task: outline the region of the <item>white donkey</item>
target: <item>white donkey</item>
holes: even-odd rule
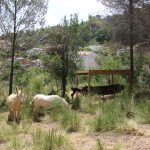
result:
[[[60,105],[66,108],[70,108],[69,104],[67,103],[65,99],[57,95],[48,95],[38,94],[34,96],[32,102],[31,100],[30,105],[32,105],[32,109],[34,117],[37,117],[37,114],[40,108],[50,109],[51,108],[55,107],[55,104],[62,104]]]
[[[8,121],[13,121],[15,119],[16,122],[19,123],[20,123],[20,113],[24,98],[23,97],[22,92],[22,88],[18,89],[20,88],[16,87],[16,94],[12,94],[8,96],[6,102],[9,109],[10,114],[8,116]]]

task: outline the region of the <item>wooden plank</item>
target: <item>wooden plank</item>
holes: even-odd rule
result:
[[[115,74],[124,74],[129,75],[130,71],[131,70],[89,70],[89,73],[92,75],[104,74],[108,75]]]
[[[104,74],[108,75],[121,74],[129,75],[130,74],[130,70],[87,70],[83,71],[79,71],[78,70],[77,75],[88,75],[90,72],[90,75],[97,75]]]
[[[89,70],[84,70],[86,71],[77,71],[77,75],[88,75],[89,74]]]

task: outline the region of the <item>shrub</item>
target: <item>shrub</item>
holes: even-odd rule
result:
[[[104,145],[100,139],[97,139],[96,144],[96,150],[105,150],[105,149]]]
[[[64,114],[66,110],[64,108],[61,103],[57,102],[55,102],[54,104],[53,102],[53,107],[50,109],[45,111],[49,112],[48,113],[50,118],[54,121],[62,120],[61,119],[62,115]]]
[[[25,99],[24,103],[23,104],[22,110],[21,111],[21,115],[22,119],[32,119],[32,112],[30,104],[28,99]]]
[[[64,113],[62,117],[61,123],[64,128],[64,130],[65,128],[67,132],[75,132],[79,131],[80,125],[80,118],[77,112],[72,111],[68,111]]]
[[[84,112],[89,113],[93,115],[96,114],[96,111],[99,107],[100,101],[100,97],[96,95],[97,96],[83,96],[82,99],[81,103],[81,107]]]
[[[148,65],[146,63],[144,66],[143,64],[142,70],[139,76],[139,85],[146,88],[150,88],[150,69]]]
[[[95,117],[95,118],[92,125],[93,125],[95,131],[99,132],[100,131],[104,131],[111,130],[116,128],[118,123],[123,123],[124,121],[125,116],[126,118],[125,113],[122,109],[121,103],[120,100],[114,99],[115,100],[104,103],[103,104],[101,107],[102,111],[102,113]]]
[[[28,94],[32,92],[32,94],[35,93],[45,93],[46,88],[45,90],[46,86],[47,87],[46,85],[48,85],[49,77],[48,73],[46,72],[44,72],[44,70],[37,68],[30,68],[26,71],[25,75],[24,73],[21,79],[21,84],[25,86],[26,86],[26,90],[28,93]]]
[[[58,150],[62,147],[63,147],[63,146],[65,142],[65,137],[59,133],[58,133],[55,131],[53,129],[48,131],[48,133],[45,132],[40,129],[37,129],[35,133],[34,132],[32,136],[33,138],[33,143],[35,148],[41,150],[39,149],[51,150],[55,150],[59,149]]]
[[[80,101],[81,101],[79,97],[75,97],[77,98],[74,98],[72,105],[72,109],[76,110],[80,108]]]
[[[148,102],[146,103],[140,103],[135,106],[137,110],[138,116],[139,116],[138,121],[142,123],[149,123],[150,125],[150,103]]]
[[[138,130],[139,129],[137,123],[133,120],[126,120],[122,123],[117,125],[116,130],[116,131],[125,133],[129,134],[133,134],[131,133],[135,134]]]
[[[121,145],[119,144],[115,144],[113,148],[113,150],[121,150]]]

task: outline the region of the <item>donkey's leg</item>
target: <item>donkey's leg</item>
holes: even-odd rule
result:
[[[14,119],[13,115],[13,111],[11,110],[10,109],[8,116],[8,121],[13,121]]]
[[[38,118],[38,115],[39,107],[33,107],[33,121],[38,122],[42,121]]]
[[[13,111],[13,117],[15,121],[17,120],[16,111]]]
[[[20,111],[17,111],[16,118],[16,123],[18,123],[19,125],[20,121]]]

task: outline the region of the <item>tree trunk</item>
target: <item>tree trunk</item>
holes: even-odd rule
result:
[[[16,18],[17,8],[16,10],[17,5],[16,4],[16,0],[14,4],[15,8],[14,6],[15,10],[14,17],[14,29],[13,33],[12,48],[11,63],[10,73],[9,88],[9,96],[12,92],[13,82],[14,66],[14,58],[15,54],[16,42],[16,36],[17,38],[16,29]]]
[[[64,97],[66,92],[67,79],[66,75],[62,75],[62,97]]]
[[[130,24],[129,22],[130,28],[130,68],[131,74],[130,89],[130,94],[132,92],[133,88],[133,72],[134,68],[133,63],[133,0],[129,0],[129,6],[130,20]]]

